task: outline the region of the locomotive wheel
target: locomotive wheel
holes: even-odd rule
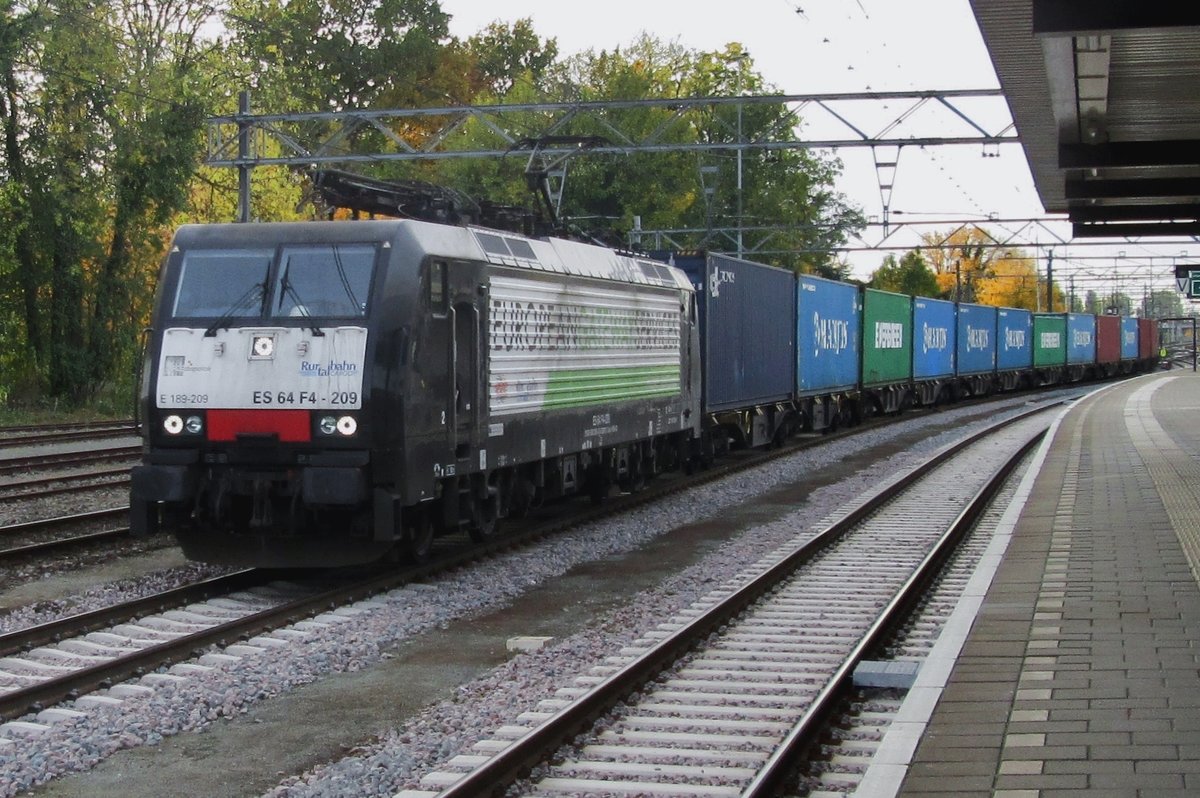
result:
[[[645,473],[639,464],[637,467],[631,469],[629,474],[621,478],[617,485],[622,492],[629,493],[637,493],[643,490],[646,485],[646,478]]]
[[[434,530],[432,521],[427,512],[421,511],[410,525],[405,527],[403,547],[406,555],[413,563],[421,564],[428,561],[432,547],[434,536]]]
[[[473,520],[467,527],[468,535],[473,541],[480,543],[492,538],[497,532],[499,526],[498,507],[498,496],[494,493],[486,499],[477,501],[474,507]]]

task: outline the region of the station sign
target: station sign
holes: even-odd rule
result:
[[[1189,299],[1200,299],[1200,264],[1175,265],[1175,274],[1176,284],[1179,291],[1186,294]]]

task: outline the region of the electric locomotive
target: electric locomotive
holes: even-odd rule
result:
[[[606,248],[560,239],[539,239],[488,229],[411,220],[189,225],[178,230],[162,266],[143,369],[139,406],[144,442],[143,463],[132,472],[131,523],[135,535],[170,530],[190,558],[212,562],[286,567],[333,566],[368,562],[400,552],[421,559],[438,532],[466,529],[476,540],[490,536],[502,516],[522,513],[542,500],[578,492],[601,498],[615,482],[629,489],[688,457],[699,433],[700,370],[695,297],[688,277],[669,265]]]

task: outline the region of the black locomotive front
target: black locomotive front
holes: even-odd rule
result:
[[[390,249],[390,224],[191,225],[179,230],[162,270],[142,384],[144,463],[132,470],[131,521],[134,534],[147,534],[164,527],[175,533],[188,556],[205,561],[283,565],[338,564],[376,559],[392,542],[374,528],[372,458],[379,419],[371,418],[372,362],[377,349],[373,315],[377,315]]]

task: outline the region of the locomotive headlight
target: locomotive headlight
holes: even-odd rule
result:
[[[349,415],[338,417],[328,415],[320,418],[318,422],[318,429],[321,434],[329,436],[336,434],[346,437],[353,436],[357,431],[357,419]]]
[[[264,359],[270,358],[273,356],[275,345],[274,337],[269,335],[257,335],[253,337],[252,346],[252,357]]]
[[[184,430],[184,421],[179,415],[168,415],[163,420],[163,428],[169,435],[178,435]]]
[[[187,417],[184,423],[184,429],[190,434],[197,435],[203,430],[203,422],[201,417],[197,415],[193,415],[188,417]]]

